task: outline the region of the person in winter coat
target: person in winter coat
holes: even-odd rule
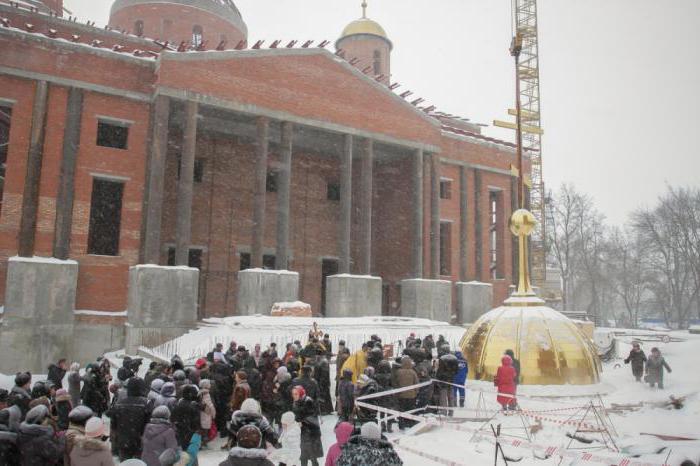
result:
[[[433,397],[434,391],[434,384],[430,383],[423,386],[419,388],[418,393],[416,397],[416,408],[426,408],[429,404]],[[431,379],[428,369],[425,367],[420,367],[420,365],[417,369],[419,383],[430,381]]]
[[[274,392],[276,372],[280,364],[279,360],[273,361],[270,357],[268,352],[266,350],[260,359],[260,363],[262,364],[262,386],[260,398],[261,406],[263,414],[273,423],[278,418],[277,411],[277,406],[275,402],[275,392]]]
[[[241,409],[233,413],[231,420],[228,426],[229,431],[233,440],[232,445],[236,443],[237,433],[243,426],[250,425],[254,425],[262,432],[264,443],[269,443],[276,448],[280,447],[278,435],[272,427],[269,422],[261,413],[261,409],[259,404],[254,398],[248,398],[242,404]]]
[[[652,388],[656,385],[661,389],[664,389],[664,367],[670,374],[672,371],[670,367],[665,360],[658,348],[652,348],[651,354],[647,360],[646,367],[646,380]]]
[[[460,387],[454,387],[454,396],[458,401],[460,407],[464,407],[465,403],[465,386],[468,373],[468,364],[466,360],[465,360],[461,351],[454,352],[458,362],[458,368],[453,380],[454,384]]]
[[[169,420],[170,416],[170,412],[166,406],[161,406],[154,409],[149,422],[146,426],[142,438],[142,450],[141,459],[145,462],[147,466],[160,466],[159,456],[168,449],[178,450],[179,446],[174,428]]]
[[[101,418],[93,417],[86,423],[85,430],[85,435],[77,440],[70,454],[70,458],[71,466],[113,466],[115,465],[111,452],[111,448],[108,442],[104,441],[105,427],[104,423]]]
[[[0,465],[13,466],[20,464],[20,452],[17,443],[18,434],[10,430],[10,413],[9,409],[4,409],[0,411]]]
[[[148,400],[154,407],[157,400],[161,393],[162,388],[165,383],[162,379],[158,378],[154,378],[150,383],[150,389],[147,395]]]
[[[108,398],[105,398],[105,394],[103,390],[101,375],[98,366],[94,364],[88,364],[83,379],[83,385],[81,393],[82,404],[88,407],[99,417],[107,410]]]
[[[295,417],[292,412],[288,411],[281,415],[282,432],[279,441],[282,446],[278,449],[274,450],[267,458],[276,464],[283,464],[287,466],[299,466],[301,454],[301,430],[299,424],[295,421]]]
[[[14,382],[15,384],[12,388],[8,396],[8,404],[17,406],[21,409],[22,418],[23,420],[30,409],[29,405],[32,399],[29,390],[30,390],[32,377],[30,372],[25,372],[23,373],[17,373]]]
[[[176,388],[174,382],[166,382],[161,386],[160,394],[156,396],[155,400],[152,404],[153,408],[161,406],[166,406],[170,411],[174,408],[177,402],[176,393]]]
[[[70,395],[69,395],[67,390],[63,389],[59,389],[56,393],[55,402],[57,421],[57,427],[59,431],[64,431],[68,429],[69,425],[69,414],[73,408]]]
[[[335,466],[401,466],[403,463],[390,442],[381,438],[381,432],[379,426],[373,422],[368,422],[362,426],[360,435],[351,437],[343,448]]]
[[[346,360],[350,357],[350,353],[349,349],[345,348],[345,343],[341,340],[339,346],[338,353],[336,359],[336,373],[335,377],[336,385],[335,394],[337,398],[339,391],[339,383],[342,377],[343,373],[343,367]]]
[[[67,380],[68,386],[68,391],[71,398],[71,402],[73,407],[77,407],[81,401],[80,397],[81,387],[80,364],[76,362],[73,362],[70,367]]]
[[[352,415],[354,408],[354,386],[352,380],[352,371],[346,368],[338,385],[338,402],[336,408],[339,418],[339,420],[345,421],[349,421]]]
[[[174,384],[176,389],[175,396],[178,400],[182,398],[182,391],[185,386],[191,384],[189,380],[186,378],[186,374],[184,370],[178,370],[173,373]]]
[[[377,383],[378,392],[385,392],[393,389],[393,380],[391,362],[387,360],[383,360],[378,363],[376,374],[374,378]],[[386,395],[376,399],[378,406],[389,409],[395,410],[397,407],[397,402],[394,395]],[[383,422],[381,426],[383,431],[392,432],[392,424],[398,422],[394,419],[389,421],[388,425]]]
[[[243,402],[251,396],[251,389],[247,379],[248,376],[246,372],[241,370],[237,372],[235,376],[236,384],[233,390],[233,392],[229,406],[232,413],[240,409]]]
[[[276,406],[276,412],[281,416],[281,413],[291,411],[293,402],[291,393],[292,383],[292,378],[286,366],[280,366],[277,370],[277,375],[275,375],[273,393]],[[277,420],[281,422],[281,418]]]
[[[459,362],[455,355],[448,352],[439,358],[438,367],[436,374],[436,378],[444,383],[438,384],[437,388],[439,392],[439,406],[446,407],[453,407],[456,405],[453,387],[447,384],[453,382],[454,378],[458,371],[458,366]],[[448,415],[452,415],[452,410],[442,410]]]
[[[515,370],[516,376],[515,383],[516,385],[520,384],[521,366],[519,359],[515,358],[515,355],[513,350],[512,349],[508,349],[503,353],[506,355],[510,356],[512,360],[512,365]]]
[[[230,450],[228,458],[218,466],[275,466],[271,461],[267,459],[267,451],[263,448],[261,432],[254,425],[249,425],[242,428],[239,434],[239,444]]]
[[[502,358],[502,364],[498,369],[495,377],[494,378],[494,384],[497,388],[498,392],[497,398],[497,402],[502,406],[503,410],[509,410],[516,409],[517,405],[517,399],[515,398],[516,390],[516,372],[512,365],[512,360],[510,356],[504,355]]]
[[[142,445],[141,441],[145,427],[150,417],[150,413],[147,408],[146,390],[145,383],[141,378],[135,376],[128,380],[127,389],[127,396],[116,403],[107,414],[111,420],[111,429],[114,433],[116,448],[120,461],[140,457]]]
[[[195,433],[199,433],[201,428],[200,415],[200,407],[198,399],[198,391],[196,387],[192,385],[185,385],[182,390],[182,398],[177,403],[171,413],[171,421],[175,428],[179,445],[183,450],[187,450]]]
[[[641,349],[640,344],[635,342],[633,343],[633,347],[628,356],[624,361],[625,364],[631,364],[632,373],[635,378],[637,382],[641,382],[644,374],[644,368],[647,358],[643,350]]]
[[[411,358],[404,355],[401,359],[401,366],[396,372],[396,382],[398,388],[403,388],[418,384],[419,380],[418,376],[414,368],[414,364]],[[412,410],[416,407],[416,400],[418,393],[418,388],[399,392],[397,396],[399,411],[406,412]],[[403,418],[399,418],[399,428],[403,429],[412,425],[412,422]]]
[[[202,442],[203,446],[206,446],[209,440],[209,433],[216,417],[216,410],[210,394],[211,385],[211,381],[207,379],[201,379],[199,385],[200,389],[199,394],[199,403],[201,408],[200,415],[200,426],[201,424],[200,434],[202,438]]]
[[[296,422],[301,423],[301,466],[306,466],[310,462],[312,466],[318,466],[318,458],[322,458],[324,455],[321,437],[321,431],[319,418],[314,400],[307,396],[305,389],[301,386],[295,386],[292,391],[292,395],[294,400],[293,409]]]
[[[57,390],[63,388],[62,382],[64,378],[67,371],[67,359],[60,359],[56,364],[52,364],[48,367],[48,371],[47,380],[53,383]]]
[[[313,373],[315,379],[319,387],[319,407],[321,415],[327,415],[333,412],[333,405],[330,392],[330,367],[328,361],[325,356],[319,354],[316,358],[315,367]]]
[[[373,368],[369,366],[365,369],[365,373],[358,378],[355,388],[355,399],[357,399],[369,395],[377,393],[379,391],[377,382],[367,374],[373,374]],[[365,408],[358,408],[355,411],[357,421],[361,423],[368,422],[376,418],[375,411]],[[379,400],[375,399],[370,399],[366,401],[369,404],[377,404]]]
[[[255,364],[255,361],[252,356],[247,356],[243,361],[243,370],[247,375],[247,381],[250,388],[250,394],[249,396],[256,399],[260,399],[262,388],[262,377],[260,373]]]
[[[38,405],[30,410],[27,414],[25,420],[20,426],[17,440],[17,444],[22,459],[21,466],[50,466],[60,464],[64,453],[65,444],[62,438],[56,437],[54,429],[49,425],[49,412],[45,405]]]
[[[313,367],[309,365],[305,365],[302,369],[300,377],[293,379],[292,383],[292,387],[301,386],[304,388],[305,392],[314,402],[317,410],[317,415],[319,412],[319,405],[320,389],[318,384],[312,376],[313,374]]]
[[[85,427],[88,420],[95,416],[92,410],[86,406],[80,405],[73,409],[68,416],[69,422],[69,426],[65,433],[65,443],[64,466],[71,466],[70,458],[70,454],[74,446],[78,439],[84,437],[85,433]]]
[[[340,422],[335,429],[335,433],[337,442],[330,447],[326,456],[325,466],[337,466],[337,461],[341,454],[342,448],[348,441],[351,437],[354,431],[353,425],[347,422]]]

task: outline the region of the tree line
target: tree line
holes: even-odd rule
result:
[[[637,327],[643,317],[662,318],[669,327],[687,328],[691,319],[700,319],[700,188],[668,187],[653,206],[640,208],[631,213],[623,226],[610,225],[596,207],[592,198],[569,184],[564,184],[555,192],[550,192],[547,201],[547,245],[548,265],[560,271],[562,284],[561,311],[585,312],[600,325],[611,321],[620,326]]]

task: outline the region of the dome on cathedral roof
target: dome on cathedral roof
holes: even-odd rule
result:
[[[362,18],[352,22],[345,27],[341,35],[341,39],[352,35],[365,34],[375,35],[388,40],[388,37],[383,27],[377,22],[367,18]]]

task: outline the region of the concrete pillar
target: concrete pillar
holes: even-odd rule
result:
[[[254,201],[253,220],[252,237],[251,264],[253,268],[263,268],[263,252],[265,221],[266,199],[266,189],[268,150],[269,120],[265,117],[259,117],[256,123],[257,129],[256,152],[256,161],[254,177]]]
[[[483,280],[483,271],[482,267],[483,255],[483,239],[482,235],[483,227],[482,223],[481,194],[481,187],[482,183],[481,178],[481,171],[477,169],[474,169],[474,188],[473,192],[474,202],[474,214],[475,250],[475,275],[478,280]]]
[[[197,129],[198,103],[188,100],[185,104],[185,123],[180,164],[180,175],[178,184],[177,207],[177,219],[176,242],[175,263],[179,266],[187,266],[189,262],[189,249],[191,241],[191,228],[192,206],[194,183],[194,175]]]
[[[55,259],[12,257],[8,263],[4,312],[0,335],[0,372],[10,374],[22,370],[28,370],[34,373],[45,373],[48,364],[62,358],[72,359],[73,355],[74,331],[74,316],[78,271],[78,262],[69,260],[63,261]]]
[[[465,166],[460,166],[460,280],[463,282],[467,280],[468,270],[468,230],[469,226],[468,221],[468,195],[467,170]]]
[[[412,247],[413,261],[413,278],[423,278],[424,274],[423,259],[424,235],[424,211],[423,190],[424,186],[423,181],[423,151],[419,149],[415,151],[413,163],[413,239]]]
[[[370,275],[372,264],[372,217],[373,185],[373,176],[374,154],[373,141],[368,138],[362,156],[361,187],[360,238],[360,244],[359,273],[363,275]]]
[[[351,271],[351,239],[352,217],[352,175],[353,153],[353,135],[345,135],[343,152],[341,156],[340,179],[340,187],[341,191],[340,202],[340,262],[339,273],[348,275]]]
[[[447,322],[451,322],[452,306],[452,282],[441,280],[410,279],[401,281],[401,315],[405,317],[415,317]]]
[[[273,305],[278,302],[296,302],[299,298],[299,273],[282,270],[261,270],[249,269],[238,272],[239,284],[237,298],[236,314],[245,316],[258,314],[265,315],[270,315]]]
[[[34,253],[35,232],[36,228],[42,165],[49,87],[47,81],[37,81],[36,86],[32,114],[29,145],[22,203],[19,237],[19,256],[32,257]]]
[[[431,211],[430,234],[431,245],[430,249],[431,267],[430,278],[434,279],[438,279],[440,275],[440,182],[440,162],[438,154],[430,154],[430,181]]]
[[[68,94],[62,153],[61,169],[56,204],[56,212],[53,249],[53,256],[59,259],[68,259],[70,252],[70,247],[72,228],[74,196],[75,192],[75,174],[76,164],[80,142],[83,102],[83,90],[76,88],[69,88]]]
[[[347,317],[382,316],[382,279],[378,277],[349,275],[344,274],[326,277],[326,317]]]
[[[160,242],[164,186],[165,168],[168,140],[168,127],[170,108],[170,102],[168,97],[160,95],[155,100],[152,110],[152,134],[147,177],[148,186],[147,191],[147,204],[145,209],[144,254],[143,262],[150,264],[158,264],[160,260]]]
[[[457,324],[468,324],[476,322],[482,315],[491,310],[493,303],[493,288],[491,284],[472,281],[473,282],[459,282],[456,284],[457,304]]]
[[[126,330],[126,354],[135,354],[139,346],[153,347],[184,334],[196,326],[197,314],[199,271],[195,268],[181,267],[166,267],[151,265],[138,265],[130,267],[129,273],[128,308],[128,324]]]
[[[288,122],[282,122],[281,150],[281,164],[279,174],[279,180],[277,196],[277,229],[276,268],[280,270],[287,270],[289,266],[288,262],[289,256],[289,240],[291,181],[293,138],[293,124]]]

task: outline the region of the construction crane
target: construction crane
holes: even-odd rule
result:
[[[511,51],[516,60],[517,100],[516,108],[508,110],[509,115],[515,116],[517,121],[513,123],[495,120],[493,125],[515,130],[523,151],[529,158],[531,171],[529,180],[517,169],[513,170],[529,189],[529,195],[524,195],[525,189],[517,194],[524,204],[535,216],[538,226],[530,239],[531,274],[534,284],[541,286],[546,279],[546,251],[545,247],[546,233],[545,208],[545,196],[542,165],[542,150],[541,139],[543,134],[540,115],[540,87],[537,0],[512,0],[512,20],[513,40]]]

